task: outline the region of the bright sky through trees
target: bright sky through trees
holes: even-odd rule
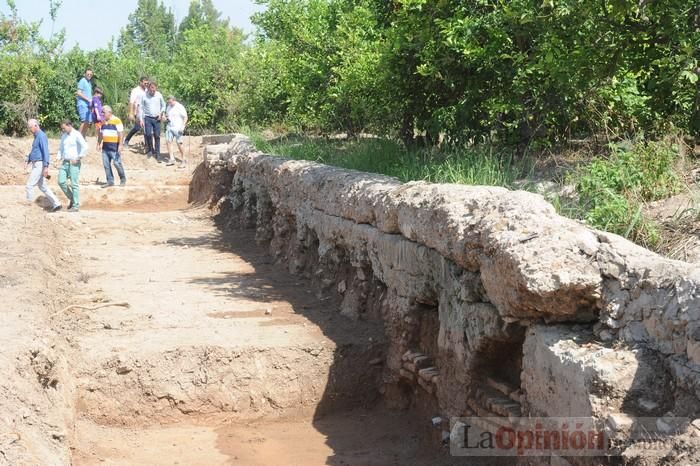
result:
[[[57,32],[64,28],[66,32],[66,45],[67,50],[77,44],[84,50],[92,50],[106,46],[112,37],[117,38],[121,29],[127,24],[129,14],[135,10],[138,0],[122,0],[115,2],[92,2],[84,0],[62,0],[53,30]],[[239,27],[249,34],[253,29],[250,20],[252,14],[263,9],[252,0],[213,0],[215,7],[221,12],[223,18],[228,17],[232,26]],[[52,22],[49,13],[49,0],[15,0],[20,17],[28,21],[43,20],[41,31],[46,38],[51,34]],[[164,5],[172,10],[178,23],[187,13],[190,0],[163,0]],[[8,14],[10,10],[5,0],[0,0],[0,12]]]

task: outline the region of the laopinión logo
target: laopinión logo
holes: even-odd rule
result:
[[[688,418],[672,418],[671,422],[666,418],[627,418],[631,421],[623,426],[589,417],[508,418],[497,417],[468,417],[451,419],[450,451],[453,456],[490,456],[494,457],[515,456],[616,456],[633,444],[646,450],[667,450],[671,446],[678,443],[681,436],[685,444],[689,441],[700,447],[700,437],[693,437],[686,435],[689,422]],[[669,424],[674,425],[673,429],[668,429]]]

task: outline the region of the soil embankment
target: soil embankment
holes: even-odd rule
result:
[[[83,200],[80,213],[44,213],[41,199],[32,204],[23,203],[22,155],[29,146],[29,139],[1,141],[16,150],[3,153],[0,192],[0,234],[4,244],[0,262],[0,288],[4,300],[2,338],[8,349],[0,358],[0,463],[83,464],[378,464],[435,463],[441,456],[411,417],[378,406],[384,333],[378,323],[353,321],[339,315],[332,302],[322,299],[308,282],[276,266],[248,232],[222,232],[206,207],[194,207],[186,202],[206,185],[189,192],[190,170],[175,170],[131,152],[123,153],[128,185],[102,190],[104,172],[94,151],[85,159],[81,185]],[[199,160],[199,141],[191,141],[191,159]],[[64,200],[53,176],[51,187]]]

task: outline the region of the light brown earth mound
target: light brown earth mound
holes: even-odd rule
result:
[[[34,204],[23,203],[23,160],[32,140],[0,140],[0,239],[0,294],[3,298],[0,367],[0,464],[365,464],[440,464],[446,452],[432,441],[429,418],[416,419],[378,406],[385,336],[379,324],[345,319],[331,301],[321,299],[309,283],[275,266],[249,232],[223,233],[212,220],[208,209],[187,204],[188,199],[206,199],[215,188],[206,184],[188,192],[192,171],[163,166],[132,151],[123,154],[128,186],[103,189],[96,183],[105,181],[101,161],[94,151],[85,159],[81,185],[83,200],[80,213],[45,213],[41,197]],[[191,142],[192,159],[199,160],[201,152],[197,139]],[[66,205],[52,172],[51,188]]]

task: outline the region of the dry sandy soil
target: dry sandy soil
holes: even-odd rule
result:
[[[123,154],[128,181],[125,188],[100,189],[105,178],[100,159],[93,150],[84,162],[81,184],[83,203],[80,213],[46,213],[40,197],[32,204],[23,203],[23,160],[32,140],[0,138],[0,293],[3,303],[0,330],[4,351],[0,352],[0,464],[246,464],[450,464],[444,453],[429,446],[428,419],[421,423],[377,405],[373,384],[382,368],[367,362],[381,354],[382,329],[340,317],[331,304],[318,298],[305,282],[277,268],[246,233],[224,233],[217,228],[207,207],[187,204],[191,171],[166,167],[131,151]],[[200,157],[199,139],[186,142],[195,163]],[[50,186],[64,203],[53,169]]]

